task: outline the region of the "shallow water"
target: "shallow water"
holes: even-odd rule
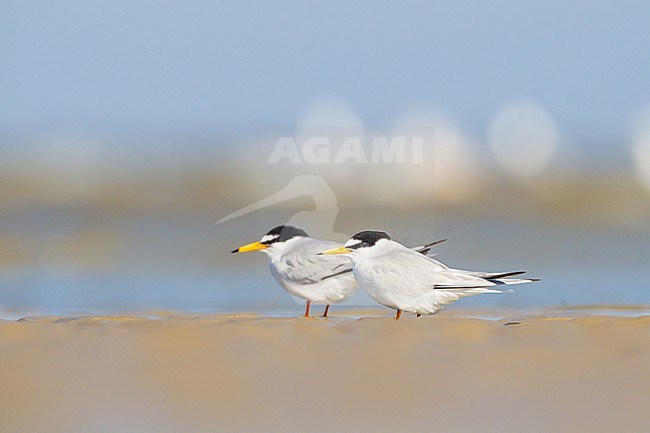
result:
[[[57,315],[110,314],[135,311],[166,310],[193,313],[218,313],[241,311],[280,315],[297,314],[304,308],[302,302],[287,295],[266,272],[265,263],[259,263],[260,270],[249,274],[245,268],[228,271],[215,269],[213,273],[205,272],[154,274],[127,272],[119,274],[94,274],[54,276],[28,269],[12,273],[5,272],[0,279],[0,294],[1,316],[33,314]],[[465,298],[448,308],[468,308],[491,307],[498,309],[523,309],[535,307],[610,305],[650,305],[647,286],[643,288],[632,268],[605,278],[583,274],[547,274],[541,282],[516,287],[512,293],[494,294]],[[344,306],[352,308],[377,306],[363,292],[358,291]]]
[[[297,315],[303,311],[303,302],[292,298],[276,285],[269,272],[266,258],[262,254],[230,255],[230,249],[259,237],[259,221],[244,220],[230,227],[216,227],[214,212],[206,211],[183,214],[99,214],[83,209],[40,209],[4,215],[0,223],[6,250],[22,252],[18,259],[0,265],[0,318],[13,318],[30,315],[112,314],[139,311],[173,311],[183,313],[218,313],[243,311],[275,315]],[[465,215],[437,215],[434,225],[430,215],[418,214],[407,217],[390,215],[374,216],[373,225],[394,228],[396,219],[407,228],[401,241],[410,244],[446,237],[450,240],[438,247],[439,259],[455,267],[496,270],[527,268],[531,276],[543,278],[539,283],[516,286],[513,293],[470,297],[451,305],[449,309],[493,308],[497,310],[526,310],[545,307],[609,305],[650,305],[650,232],[549,223],[541,219],[478,218]],[[343,308],[377,307],[364,293],[358,291]],[[347,215],[351,227],[343,230],[353,231],[364,215]]]

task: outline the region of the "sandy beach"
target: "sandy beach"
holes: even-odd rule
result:
[[[345,312],[328,319],[277,318],[252,315],[167,316],[158,319],[133,316],[71,317],[36,317],[0,323],[0,432],[109,432],[328,431],[581,432],[643,431],[650,429],[650,316],[612,316],[601,314],[542,314],[491,320],[470,318],[456,311],[418,319],[408,317],[396,323],[386,310]]]

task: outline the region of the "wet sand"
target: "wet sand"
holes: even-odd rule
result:
[[[134,316],[77,317],[39,317],[0,322],[0,432],[214,432],[223,431],[280,432],[329,431],[580,432],[650,431],[650,316],[624,317],[572,313],[533,315],[497,320],[468,318],[458,311],[418,319],[406,317],[396,323],[385,309],[342,313],[330,319],[273,318],[255,315],[173,316],[153,319]]]

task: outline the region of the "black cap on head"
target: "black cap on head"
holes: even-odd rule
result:
[[[370,247],[376,244],[379,240],[384,239],[391,240],[390,236],[385,232],[381,231],[373,231],[369,230],[360,232],[352,236],[348,242],[346,243],[346,247],[350,249],[356,249],[364,247]]]
[[[268,245],[278,242],[284,242],[295,237],[308,237],[308,234],[302,229],[293,226],[287,225],[281,225],[274,228],[267,233],[262,239],[261,243]]]

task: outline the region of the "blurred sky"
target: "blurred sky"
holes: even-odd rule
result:
[[[529,97],[545,108],[567,134],[600,150],[625,140],[631,116],[650,101],[650,3],[645,1],[402,1],[398,2],[300,1],[268,2],[259,0],[235,2],[189,1],[41,1],[5,0],[0,3],[0,138],[55,132],[94,134],[210,135],[244,134],[263,128],[293,128],[306,108],[321,96],[345,99],[368,125],[383,125],[417,106],[442,107],[470,132],[483,135],[495,110],[512,98]]]

